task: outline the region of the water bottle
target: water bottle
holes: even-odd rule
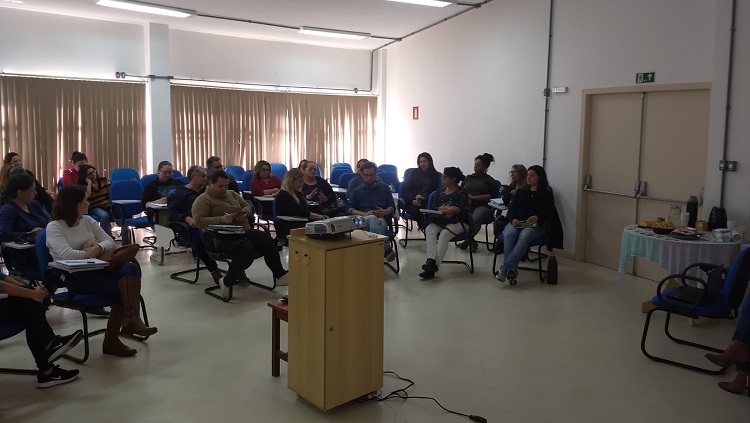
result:
[[[694,227],[697,219],[698,203],[698,198],[695,196],[690,196],[687,202],[686,210],[689,214],[688,225],[690,227]]]

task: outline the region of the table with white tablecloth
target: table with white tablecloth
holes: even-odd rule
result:
[[[643,257],[658,264],[669,274],[681,273],[686,267],[694,263],[700,262],[716,264],[723,264],[726,268],[730,267],[734,259],[740,250],[740,242],[715,242],[711,239],[710,235],[693,240],[678,239],[669,235],[656,235],[651,229],[639,228],[636,224],[624,228],[621,246],[619,269],[619,279],[623,281],[628,263],[635,257]]]

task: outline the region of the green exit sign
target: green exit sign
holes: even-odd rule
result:
[[[646,73],[637,73],[636,76],[636,83],[651,83],[655,82],[655,72],[648,72]]]

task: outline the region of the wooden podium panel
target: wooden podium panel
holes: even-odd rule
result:
[[[383,241],[387,238],[357,230],[345,238],[330,240],[311,239],[304,235],[304,229],[292,230],[289,240],[289,294],[288,387],[324,411],[383,387]]]

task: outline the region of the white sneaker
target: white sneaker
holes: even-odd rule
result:
[[[288,286],[288,283],[289,277],[287,272],[286,274],[276,279],[276,286]]]
[[[505,282],[507,277],[507,275],[505,271],[500,270],[495,276],[496,279],[501,282]]]

